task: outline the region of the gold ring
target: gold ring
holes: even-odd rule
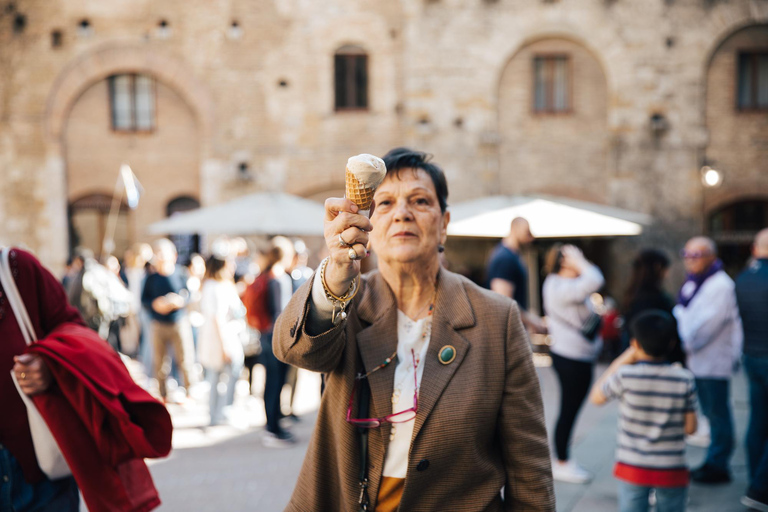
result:
[[[25,372],[21,372],[20,375],[20,379],[23,380],[26,378],[26,374]]]
[[[358,258],[358,256],[354,248],[350,248],[348,252],[348,255],[351,260],[357,260]]]

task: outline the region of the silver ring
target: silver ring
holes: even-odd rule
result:
[[[348,255],[351,260],[357,260],[358,258],[358,256],[354,248],[350,247],[349,252],[348,250]]]
[[[339,233],[338,236],[338,240],[340,247],[344,248],[345,247],[351,247],[352,245],[346,242],[343,238],[341,233]]]

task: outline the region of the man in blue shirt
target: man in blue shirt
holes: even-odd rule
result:
[[[528,312],[528,271],[520,255],[520,250],[531,244],[534,240],[528,221],[520,216],[512,220],[509,234],[498,244],[492,253],[488,265],[488,278],[487,287],[500,294],[515,299],[521,311],[523,321],[527,328],[535,333],[546,333],[546,329],[540,317]]]
[[[759,511],[768,511],[768,229],[764,229],[756,236],[753,248],[753,261],[736,279],[735,288],[744,331],[743,360],[749,383],[750,393],[751,413],[746,442],[750,485],[746,495],[741,499],[744,505]]]
[[[181,372],[188,396],[189,394],[190,380],[189,376],[194,356],[192,332],[186,310],[189,293],[186,284],[186,277],[176,265],[177,257],[176,248],[170,240],[160,239],[153,244],[155,253],[153,262],[157,272],[147,277],[142,294],[142,303],[151,313],[152,340],[154,349],[153,363],[155,375],[158,380],[160,394],[164,401],[167,395],[166,382],[169,367],[163,362],[171,346]]]

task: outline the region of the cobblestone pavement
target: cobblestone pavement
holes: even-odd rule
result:
[[[205,389],[195,389],[195,400],[183,406],[170,406],[176,427],[173,453],[169,458],[151,463],[151,470],[164,503],[159,510],[165,512],[242,512],[249,511],[270,512],[283,510],[291,495],[311,433],[319,400],[319,377],[308,372],[301,371],[295,408],[301,419],[291,427],[298,440],[295,446],[285,449],[266,448],[262,445],[263,405],[260,399],[248,396],[247,385],[240,383],[232,426],[205,428],[207,420]],[[558,512],[599,512],[616,511],[616,485],[612,475],[617,410],[614,403],[601,409],[587,404],[579,420],[573,443],[573,452],[582,465],[595,474],[595,479],[588,485],[556,483]],[[743,512],[747,510],[738,503],[746,485],[746,470],[743,442],[748,414],[748,406],[744,378],[740,375],[734,381],[732,397],[737,428],[737,447],[732,466],[735,482],[722,486],[691,486],[689,512]],[[555,377],[551,367],[538,369],[543,389],[548,425],[551,429],[555,419],[559,396]],[[703,460],[705,449],[689,447],[689,464],[694,467]],[[254,394],[260,397],[260,389],[254,389]]]

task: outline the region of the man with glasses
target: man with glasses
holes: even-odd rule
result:
[[[700,483],[725,483],[730,481],[729,462],[734,446],[733,422],[729,401],[730,380],[737,366],[743,342],[742,326],[736,299],[734,281],[724,272],[722,262],[718,259],[715,244],[710,238],[696,236],[687,242],[681,254],[687,273],[687,278],[680,290],[677,302],[673,312],[677,320],[680,337],[687,356],[687,364],[695,376],[702,410],[710,424],[712,438],[704,464],[692,473],[693,480]]]

